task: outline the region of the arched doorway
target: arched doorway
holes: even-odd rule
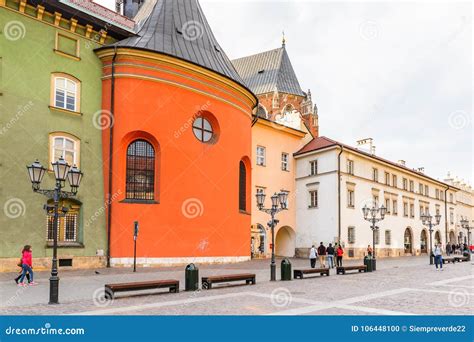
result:
[[[455,239],[456,240],[454,231],[450,231],[449,236],[449,241],[451,244],[455,243]]]
[[[434,243],[437,244],[441,244],[441,235],[439,231],[436,231],[434,238]]]
[[[427,253],[428,243],[427,238],[427,234],[426,230],[422,230],[421,232],[420,241],[420,249],[421,253]]]
[[[265,249],[267,239],[266,238],[266,232],[264,226],[260,224],[259,224],[252,226],[251,239],[251,252],[252,258],[260,258],[265,257],[266,247]]]
[[[411,242],[413,241],[412,236],[411,230],[410,228],[406,228],[404,235],[404,253],[409,254],[413,253],[412,252],[413,243]]]
[[[293,257],[295,253],[295,232],[291,227],[285,226],[279,229],[276,234],[275,241],[275,255],[280,256]]]

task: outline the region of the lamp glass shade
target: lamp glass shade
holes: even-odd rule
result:
[[[56,180],[59,181],[65,181],[67,177],[70,166],[63,158],[64,157],[60,157],[56,162],[50,164],[52,164],[52,165]]]
[[[463,226],[463,227],[468,225],[468,220],[465,218],[461,217],[460,224],[461,222],[461,226]]]
[[[264,206],[265,198],[266,197],[265,193],[261,192],[260,192],[256,194],[257,206],[258,208],[262,208]]]
[[[30,180],[33,185],[33,187],[39,188],[39,186],[45,173],[46,169],[42,166],[38,160],[31,164],[33,165],[27,166],[28,174],[30,178]]]
[[[279,203],[278,204],[279,200],[279,195],[275,193],[271,198],[273,208],[274,207],[278,207]]]
[[[365,219],[368,215],[370,210],[367,206],[368,205],[364,205],[364,207],[362,209],[364,217]]]
[[[286,209],[287,207],[288,193],[283,191],[278,194],[281,207],[281,208]]]
[[[382,218],[384,217],[387,211],[386,207],[383,205],[380,207],[380,214]]]
[[[83,174],[75,165],[69,170],[67,177],[69,183],[73,192],[77,192],[77,188],[79,187]]]

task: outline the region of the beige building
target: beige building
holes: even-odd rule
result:
[[[325,137],[320,137],[315,139],[295,154],[297,167],[296,177],[297,211],[296,224],[298,228],[297,233],[296,246],[298,255],[305,255],[312,244],[327,243],[340,241],[346,250],[346,255],[350,257],[363,257],[368,245],[373,243],[371,225],[363,219],[362,208],[366,205],[370,207],[375,203],[378,207],[383,204],[387,209],[385,219],[379,222],[375,240],[376,253],[380,257],[424,254],[429,252],[430,240],[428,228],[422,224],[421,215],[428,212],[432,215],[441,214],[441,223],[433,228],[432,241],[445,245],[449,238],[456,235],[456,194],[461,191],[458,187],[435,179],[425,174],[423,168],[415,169],[409,168],[404,161],[393,162],[376,155],[370,138],[360,142],[358,148],[346,145]]]

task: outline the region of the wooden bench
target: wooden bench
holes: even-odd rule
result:
[[[469,261],[469,257],[466,257],[462,256],[464,257],[458,256],[460,257],[454,257],[455,261],[460,262],[465,262]]]
[[[337,274],[344,274],[347,272],[345,271],[357,270],[360,272],[366,272],[367,270],[367,266],[365,265],[361,265],[357,266],[345,266],[337,267],[336,270]]]
[[[174,293],[179,293],[179,280],[159,280],[155,281],[151,281],[135,282],[127,283],[105,284],[105,299],[113,299],[116,292],[134,291],[154,289],[161,288],[169,288],[169,292]]]
[[[256,284],[256,278],[255,274],[251,274],[247,273],[248,274],[240,274],[224,275],[210,276],[206,277],[202,277],[202,288],[205,289],[210,289],[212,288],[212,284],[217,283],[229,282],[238,281],[245,281],[247,285],[252,283],[252,285]]]
[[[322,276],[324,275],[329,276],[329,268],[312,268],[308,269],[295,269],[294,272],[294,278],[297,279],[303,279],[305,273],[306,274],[318,274],[318,273]]]
[[[458,261],[457,258],[453,257],[449,257],[451,258],[443,258],[442,260],[443,264],[449,263],[453,263],[453,264]]]

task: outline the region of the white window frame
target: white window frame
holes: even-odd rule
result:
[[[71,166],[75,165],[80,168],[80,140],[77,138],[69,134],[59,132],[57,133],[51,133],[50,136],[49,165],[54,162],[59,158],[55,158],[56,146],[56,139],[63,139],[62,146],[61,148],[58,148],[58,150],[62,151],[61,155],[66,160],[65,152],[72,152],[73,156],[73,162]],[[66,141],[71,141],[73,144],[73,149],[66,149]],[[70,161],[67,162],[70,163]]]
[[[391,230],[385,230],[385,245],[391,245]]]
[[[347,204],[348,208],[355,208],[355,193],[354,189],[347,189]]]
[[[347,168],[347,173],[351,175],[354,175],[354,161],[349,159],[347,159],[347,164],[346,162]]]
[[[312,190],[309,190],[309,208],[317,208],[318,206],[318,190],[314,190],[316,189]]]
[[[378,170],[377,168],[373,168],[372,171],[372,179],[373,181],[378,183],[379,181],[379,177]]]
[[[256,164],[260,166],[266,166],[266,148],[263,146],[257,146],[256,151]]]
[[[70,78],[62,76],[54,76],[54,107],[76,112],[78,107],[78,100],[79,102],[78,92],[79,88],[78,83]],[[64,102],[62,107],[58,102],[58,91],[63,93],[64,98]],[[68,107],[67,99],[70,95],[74,100],[74,105],[72,109]],[[65,84],[64,88],[59,86],[57,82],[64,80]],[[73,90],[68,90],[68,82],[73,86]]]
[[[284,152],[282,152],[281,157],[281,169],[284,171],[289,171],[289,154]]]
[[[392,214],[394,215],[398,215],[398,200],[394,199],[392,201]]]
[[[349,226],[348,229],[348,244],[354,244],[356,241],[356,234],[355,227],[353,226]]]
[[[313,160],[309,162],[310,164],[310,175],[313,176],[318,174],[318,160]]]

